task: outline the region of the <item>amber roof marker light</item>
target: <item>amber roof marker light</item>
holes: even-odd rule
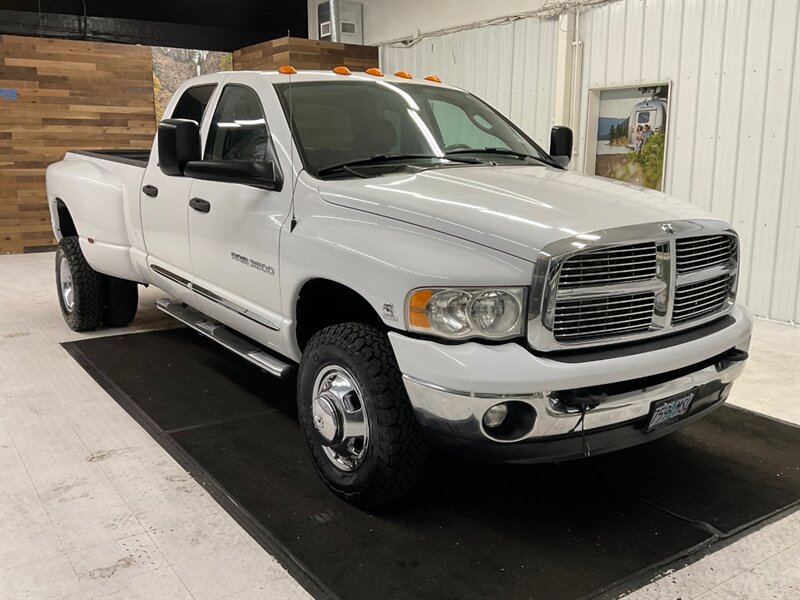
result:
[[[425,80],[437,83],[442,83],[440,78],[438,76],[434,75],[429,75],[424,78]]]
[[[351,75],[351,73],[350,69],[345,66],[338,66],[334,68],[333,67],[332,71],[337,74],[342,75]]]
[[[374,76],[378,77],[382,77],[385,75],[384,74],[380,69],[372,67],[374,68],[370,68],[366,69],[365,73]]]
[[[278,72],[282,74],[288,75],[292,75],[297,73],[297,70],[293,67],[289,65],[286,65],[279,67]]]
[[[398,71],[393,74],[397,77],[408,79],[412,79],[413,78],[412,74],[407,71],[403,70]]]

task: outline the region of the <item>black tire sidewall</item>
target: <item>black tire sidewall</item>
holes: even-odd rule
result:
[[[65,320],[69,323],[71,315],[73,314],[76,306],[73,301],[73,309],[71,310],[66,307],[63,296],[62,285],[61,266],[63,261],[66,261],[68,267],[73,278],[73,286],[75,278],[72,267],[61,245],[60,244],[56,251],[56,268],[55,272],[56,276],[57,296],[58,294],[59,305]]]
[[[77,236],[67,236],[60,240],[56,254],[55,270],[57,291],[60,309],[65,320],[69,327],[75,331],[91,331],[100,327],[105,309],[105,304],[102,275],[91,268],[83,255]],[[61,268],[62,260],[66,262],[72,277],[73,293],[73,305],[72,310],[68,310],[65,304],[61,284]]]
[[[298,380],[298,413],[316,468],[327,482],[338,491],[347,494],[362,490],[371,480],[376,467],[375,448],[380,439],[375,439],[378,428],[376,417],[378,408],[374,404],[374,393],[364,364],[359,361],[358,357],[333,344],[325,344],[312,348],[304,357]],[[362,463],[356,470],[349,472],[343,471],[335,466],[324,452],[320,438],[313,424],[312,415],[312,398],[314,383],[320,371],[329,365],[338,365],[347,370],[355,379],[362,392],[362,401],[366,409],[366,414],[369,426],[369,443]]]

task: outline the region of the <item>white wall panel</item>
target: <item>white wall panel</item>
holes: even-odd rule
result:
[[[672,81],[665,184],[665,192],[684,198],[731,222],[740,234],[742,249],[740,296],[757,315],[800,323],[800,47],[800,2],[789,0],[613,0],[609,3],[585,9],[580,16],[582,67],[580,131],[576,132],[578,155],[575,165],[582,166],[584,159],[587,100],[590,87],[664,80]],[[428,39],[410,48],[382,48],[382,66],[388,71],[405,68],[420,76],[435,72],[444,80],[480,95],[510,117],[538,141],[547,144],[553,115],[558,20],[532,18]]]

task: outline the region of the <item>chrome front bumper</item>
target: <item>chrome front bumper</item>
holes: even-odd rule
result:
[[[499,443],[514,443],[526,440],[542,439],[615,426],[646,418],[650,413],[652,402],[703,388],[725,391],[744,369],[744,361],[731,362],[721,357],[719,361],[696,371],[659,383],[613,395],[607,395],[606,400],[594,408],[588,409],[581,424],[581,413],[578,409],[565,407],[557,392],[548,392],[525,395],[502,395],[474,394],[446,389],[405,376],[404,383],[418,420],[428,429],[463,440],[492,441]],[[534,408],[536,417],[533,428],[523,436],[510,440],[496,439],[483,424],[483,416],[489,408],[500,402],[515,401],[529,404]]]
[[[487,345],[474,342],[448,345],[393,333],[389,334],[411,403],[419,421],[433,437],[479,457],[505,453],[515,461],[547,461],[582,456],[585,436],[595,435],[592,453],[633,445],[680,428],[717,407],[727,398],[734,380],[742,373],[753,322],[745,309],[737,305],[731,315],[693,331],[635,347],[564,356],[534,354],[518,343]],[[511,435],[494,435],[484,426],[483,417],[489,408],[501,402],[523,403],[522,409],[536,416],[531,425]],[[691,392],[695,395],[688,416],[662,429],[646,431],[653,402]],[[594,408],[588,408],[583,418],[573,399],[589,394],[602,399]]]

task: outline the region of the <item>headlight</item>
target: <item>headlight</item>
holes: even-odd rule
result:
[[[502,339],[522,335],[524,323],[525,288],[435,288],[415,290],[409,295],[407,306],[408,325],[410,330],[432,334],[454,339],[470,337],[484,337],[494,339]]]

